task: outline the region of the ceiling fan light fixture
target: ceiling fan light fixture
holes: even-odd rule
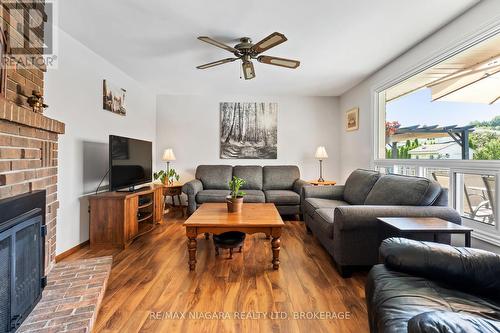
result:
[[[244,77],[247,81],[248,80],[255,78],[255,73],[253,63],[249,61],[244,61],[242,64],[243,71]]]

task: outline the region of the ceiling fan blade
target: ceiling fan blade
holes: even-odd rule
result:
[[[274,32],[256,44],[252,46],[251,50],[254,54],[258,54],[263,52],[284,42],[288,39],[282,34],[278,32]]]
[[[242,65],[244,76],[246,80],[249,80],[255,78],[255,73],[253,63],[250,61],[244,61]]]
[[[198,69],[205,69],[216,66],[231,62],[232,62],[239,59],[237,58],[228,58],[224,59],[209,63],[195,67]]]
[[[206,36],[199,36],[198,39],[205,42],[210,44],[228,51],[234,53],[239,53],[239,51],[238,50],[223,43]]]
[[[279,66],[289,68],[295,69],[295,68],[299,67],[301,61],[288,59],[269,56],[259,56],[257,60],[262,63]]]

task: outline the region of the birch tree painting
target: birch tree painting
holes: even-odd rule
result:
[[[252,103],[230,102],[220,103],[220,133],[221,159],[277,159],[277,115],[278,107],[277,103]]]

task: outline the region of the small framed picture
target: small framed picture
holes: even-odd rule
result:
[[[347,131],[351,131],[358,130],[359,128],[359,108],[356,107],[346,112],[346,129]]]

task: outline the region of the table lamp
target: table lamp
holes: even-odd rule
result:
[[[167,176],[169,172],[169,167],[170,161],[175,161],[176,159],[173,149],[169,148],[167,149],[165,149],[163,155],[162,160],[166,162],[167,166]]]
[[[328,158],[328,155],[324,146],[320,146],[316,149],[315,158],[319,160],[320,166],[320,176],[318,180],[318,182],[324,182],[324,180],[322,176],[322,160]]]

